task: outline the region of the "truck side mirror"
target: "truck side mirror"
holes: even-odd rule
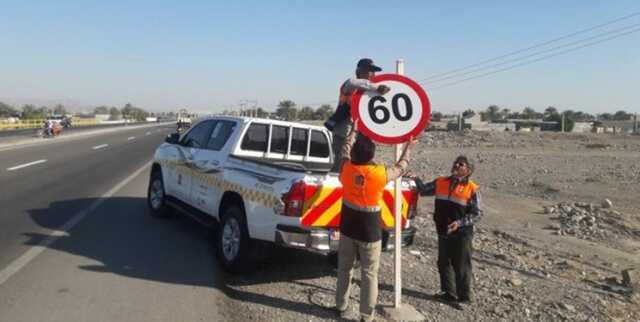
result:
[[[166,136],[165,142],[171,144],[178,144],[180,135],[179,133],[172,133]]]

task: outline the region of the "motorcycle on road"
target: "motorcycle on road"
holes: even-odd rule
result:
[[[37,137],[44,138],[52,138],[60,135],[62,132],[64,128],[61,124],[54,123],[51,127],[50,129],[45,126],[44,126],[37,130],[36,135]]]

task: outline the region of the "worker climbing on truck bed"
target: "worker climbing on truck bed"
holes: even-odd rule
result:
[[[333,140],[332,148],[335,154],[334,163],[331,172],[338,172],[342,161],[341,149],[346,137],[350,130],[353,123],[351,117],[351,97],[357,90],[370,91],[376,91],[383,95],[387,93],[390,89],[384,85],[375,86],[370,80],[375,76],[375,72],[383,70],[374,64],[372,60],[368,58],[363,58],[357,63],[357,67],[355,72],[356,78],[350,78],[343,83],[340,88],[339,99],[338,105],[334,114],[323,124],[332,132]]]

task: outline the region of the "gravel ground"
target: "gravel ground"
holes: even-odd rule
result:
[[[411,163],[412,171],[427,179],[448,174],[452,160],[459,154],[466,154],[476,161],[476,172],[472,178],[482,186],[485,216],[476,229],[474,240],[474,304],[461,309],[435,300],[433,295],[440,289],[436,265],[437,241],[431,218],[434,200],[422,198],[419,203],[419,215],[412,223],[420,229],[413,246],[403,249],[403,302],[411,304],[430,321],[640,321],[640,295],[623,282],[621,271],[630,268],[640,269],[640,137],[580,134],[487,132],[431,132],[423,136]],[[325,257],[298,251],[278,249],[269,261],[261,264],[252,273],[241,276],[229,276],[225,278],[226,316],[232,321],[314,321],[337,320],[329,309],[333,304],[336,271]],[[393,303],[393,253],[384,253],[380,270],[380,306]],[[348,318],[357,321],[358,273]],[[391,162],[393,148],[382,146],[377,154],[380,162]]]

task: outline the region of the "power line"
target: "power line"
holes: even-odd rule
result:
[[[479,78],[488,76],[494,74],[512,69],[537,62],[557,56],[591,46],[604,42],[612,40],[620,37],[634,33],[639,32],[640,28],[636,28],[626,32],[621,33],[602,39],[578,46],[565,50],[541,57],[536,59],[530,60],[517,64],[507,67],[471,77],[438,86],[430,89],[432,90],[444,88],[452,86],[460,83]]]
[[[448,75],[452,73],[456,73],[467,69],[475,67],[504,58],[518,54],[533,49],[545,46],[549,44],[573,37],[577,35],[598,29],[615,23],[621,21],[640,15],[640,11],[638,11],[622,17],[594,26],[577,31],[566,35],[543,42],[538,44],[533,45],[529,47],[510,52],[503,55],[492,58],[459,68],[455,69],[428,77],[420,80],[420,82],[439,78]]]
[[[550,48],[545,50],[537,51],[527,55],[504,61],[494,64],[484,66],[472,69],[468,71],[460,73],[455,73],[452,75],[429,82],[429,84],[436,83],[455,78],[475,73],[481,71],[486,70],[516,62],[540,55],[546,53],[553,52],[559,49],[569,47],[583,43],[587,42],[594,39],[600,38],[607,35],[614,34],[640,26],[640,23],[631,25],[605,32],[586,38],[572,42]],[[420,83],[426,83],[424,80]]]

